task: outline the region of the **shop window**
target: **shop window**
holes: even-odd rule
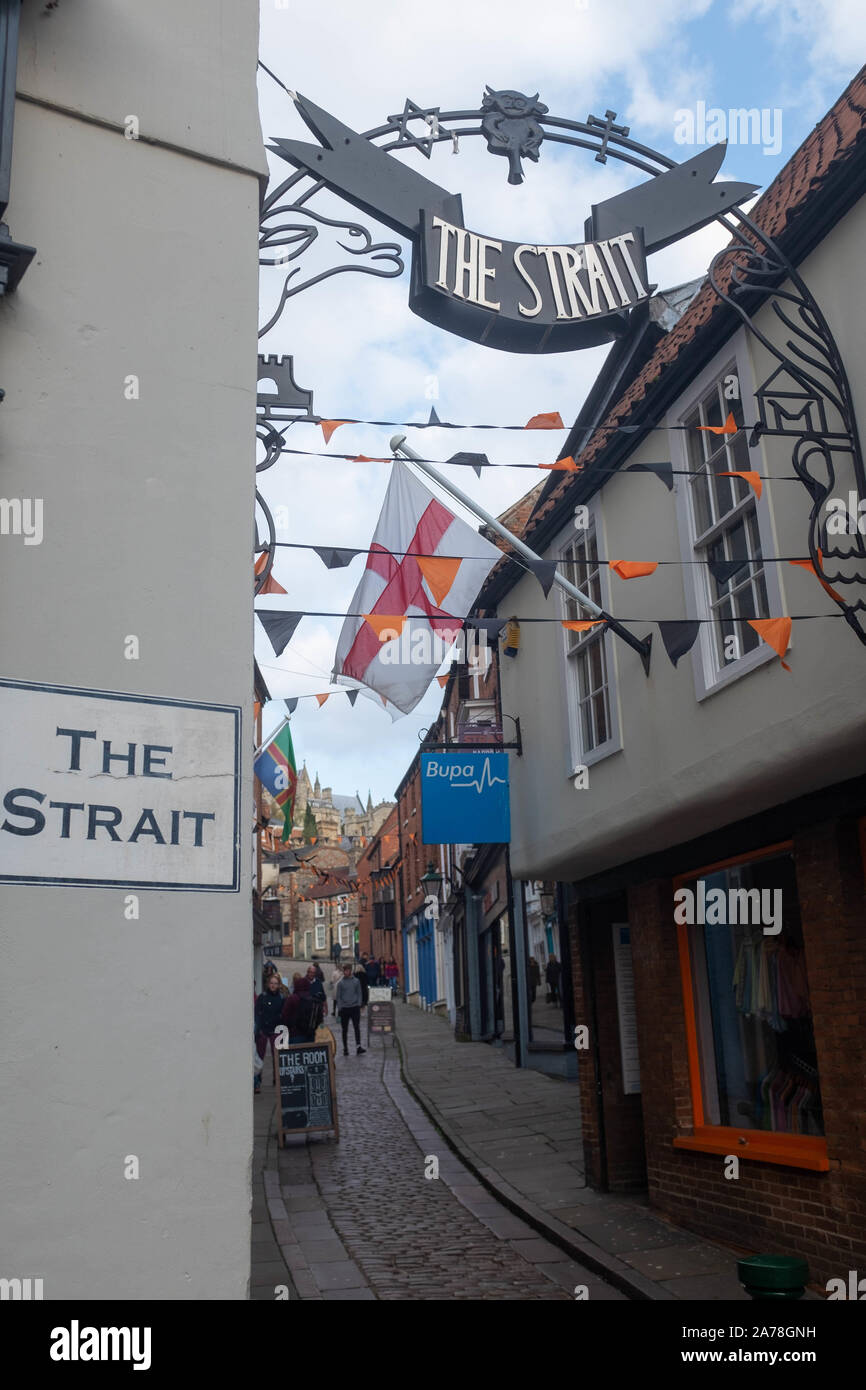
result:
[[[676,1145],[824,1170],[827,1165],[820,1083],[793,858],[788,847],[777,847],[748,859],[715,866],[675,881],[674,918],[677,924],[688,1039],[694,1135],[674,1140]]]
[[[569,694],[572,767],[593,761],[618,747],[614,726],[610,656],[604,629],[591,629],[583,634],[564,628],[567,686]],[[561,567],[565,576],[600,607],[604,607],[595,523],[565,545],[561,552]],[[562,605],[563,617],[567,620],[585,619],[588,612],[575,600],[563,594]]]

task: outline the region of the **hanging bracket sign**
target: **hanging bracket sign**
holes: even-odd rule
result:
[[[414,244],[409,307],[421,317],[461,337],[506,351],[544,353],[609,343],[624,332],[629,311],[650,297],[645,256],[702,227],[755,192],[754,184],[713,181],[726,152],[721,143],[592,208],[582,239],[559,245],[514,242],[468,230],[464,223],[461,198],[426,178],[306,98],[295,94],[295,105],[302,119],[320,140],[320,145],[285,139],[274,139],[268,148],[385,225],[409,237]],[[522,153],[535,159],[541,131]],[[501,93],[516,100],[520,93]]]

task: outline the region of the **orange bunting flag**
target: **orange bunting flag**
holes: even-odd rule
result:
[[[310,841],[311,845],[314,845],[317,841],[317,837],[315,836],[311,836]]]
[[[560,413],[558,412],[550,412],[534,415],[523,428],[527,429],[565,429]]]
[[[816,568],[810,558],[805,560],[792,560],[788,562],[795,567],[801,567],[814,573],[818,579],[822,587],[833,600],[841,603],[845,603],[843,597],[831,587]],[[818,547],[817,552],[819,563],[823,563],[823,557],[821,549]]]
[[[711,432],[717,435],[731,435],[737,432],[737,426],[732,412],[729,412],[723,426],[698,426],[697,428],[702,431]]]
[[[323,694],[317,694],[315,698],[316,698],[320,708],[324,705],[324,704],[329,698],[330,692]]]
[[[401,634],[406,621],[406,615],[385,615],[374,613],[361,615],[374,631],[381,642],[393,640]]]
[[[562,627],[577,632],[583,632],[588,630],[597,625],[603,624],[605,620],[601,619],[597,620],[562,620]]]
[[[461,563],[461,558],[438,556],[418,556],[417,561],[418,567],[431,593],[436,606],[440,607],[451,588]]]
[[[322,420],[320,422],[324,438],[326,444],[328,444],[335,430],[347,422],[342,420]]]
[[[275,580],[272,570],[265,584],[259,592],[259,596],[271,593],[276,594],[285,594],[288,592]],[[264,552],[255,563],[254,570],[255,576],[259,576],[265,568],[267,563],[267,552]]]
[[[254,701],[254,719],[257,720],[261,711],[263,705],[258,701]]]
[[[757,632],[760,637],[778,653],[780,659],[784,657],[789,645],[792,625],[792,619],[788,617],[779,618],[748,620],[749,625]],[[785,661],[781,660],[782,667],[790,672],[791,668]]]
[[[651,575],[658,567],[658,562],[640,562],[618,561],[609,563],[609,568],[624,580]]]
[[[567,456],[558,460],[553,464],[542,464],[537,466],[541,469],[556,471],[561,471],[578,472],[582,471],[583,466],[577,463],[572,456]]]
[[[350,461],[355,462],[393,462],[393,459],[389,457],[371,457],[369,456],[359,455],[352,458]]]
[[[762,480],[759,474],[754,471],[745,471],[737,470],[729,472],[721,472],[717,476],[737,476],[746,480],[753,489],[757,497],[761,499],[762,493]]]
[[[441,675],[437,675],[436,679],[440,687],[444,688],[447,683],[449,678],[449,674],[448,673]]]

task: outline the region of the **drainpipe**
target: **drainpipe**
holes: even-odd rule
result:
[[[465,895],[465,933],[468,1019],[470,1039],[477,1042],[481,1034],[480,986],[478,959],[478,929],[481,904],[484,896],[473,893],[467,885],[464,889]]]
[[[512,975],[512,1005],[515,1024],[515,1062],[518,1067],[528,1066],[529,1014],[527,979],[527,953],[524,886],[523,880],[513,881],[510,872],[510,856],[506,848],[506,866],[509,901],[509,920],[513,966]]]

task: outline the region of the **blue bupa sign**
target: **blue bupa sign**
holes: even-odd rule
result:
[[[510,841],[509,775],[507,752],[468,751],[453,753],[421,753],[422,814],[422,840],[424,844],[463,844],[504,843]]]

